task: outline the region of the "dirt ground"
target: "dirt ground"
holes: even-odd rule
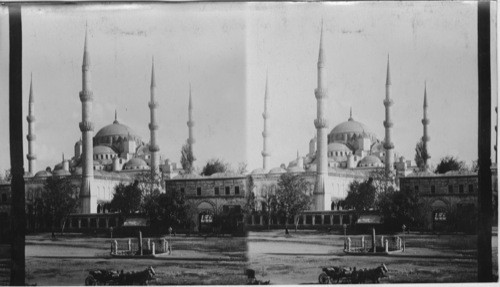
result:
[[[30,284],[45,285],[83,285],[89,270],[94,269],[109,269],[129,271],[140,271],[152,265],[155,270],[158,278],[149,284],[171,285],[186,284],[192,285],[211,284],[237,285],[246,283],[244,272],[246,265],[246,239],[226,237],[222,238],[211,238],[178,236],[172,239],[173,255],[180,256],[188,253],[187,260],[179,260],[173,261],[157,259],[118,259],[109,257],[110,239],[104,238],[83,238],[79,235],[73,235],[58,236],[56,240],[52,240],[49,233],[35,236],[26,236],[26,282]],[[213,257],[222,256],[227,259],[223,261],[213,260],[206,260],[207,257]],[[198,253],[203,260],[197,260],[193,253]]]
[[[343,236],[317,231],[291,231],[289,236],[285,236],[283,230],[273,231],[249,232],[248,247],[249,267],[256,270],[256,278],[266,280],[270,280],[272,284],[314,284],[318,282],[318,278],[322,267],[335,266],[340,266],[362,268],[373,268],[383,263],[389,268],[388,278],[382,278],[381,283],[391,283],[472,282],[477,281],[476,236],[468,235],[453,235],[413,234],[407,235],[406,252],[385,256],[370,256],[348,255],[343,252]],[[496,233],[493,239],[493,262],[495,273],[498,279],[498,239]]]

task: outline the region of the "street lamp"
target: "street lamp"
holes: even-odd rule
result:
[[[347,224],[343,224],[344,236],[344,250],[348,249],[347,248],[347,238],[346,236]]]

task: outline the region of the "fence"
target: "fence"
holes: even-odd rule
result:
[[[130,238],[126,240],[115,240],[111,242],[111,254],[116,255],[153,255],[165,253],[172,254],[172,247],[168,239],[162,238],[142,238],[142,240],[138,238]],[[142,244],[142,245],[138,243],[142,241]]]
[[[372,236],[359,236],[353,237],[351,236],[346,238],[345,251],[350,252],[384,252],[399,251],[403,250],[403,241],[400,236],[375,236],[375,249],[372,241]]]

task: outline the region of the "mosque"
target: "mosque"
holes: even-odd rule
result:
[[[286,166],[273,167],[271,163],[270,138],[270,115],[269,108],[271,96],[269,92],[267,78],[264,98],[262,167],[247,174],[219,173],[209,176],[183,173],[181,168],[166,159],[162,164],[159,155],[160,148],[156,142],[158,126],[155,115],[159,106],[155,98],[155,85],[154,59],[152,64],[149,107],[151,119],[149,124],[150,138],[147,143],[132,129],[119,121],[116,112],[114,122],[100,129],[94,136],[94,124],[91,120],[93,96],[90,78],[91,66],[90,55],[86,33],[85,38],[82,69],[82,89],[79,95],[82,106],[82,120],[79,125],[82,136],[75,144],[73,157],[61,161],[51,170],[36,171],[34,96],[32,83],[30,87],[28,125],[28,160],[29,170],[26,177],[26,199],[28,210],[33,208],[33,199],[40,196],[46,177],[70,177],[78,186],[81,202],[79,214],[86,215],[108,213],[115,186],[121,182],[133,182],[138,174],[146,172],[161,174],[165,191],[180,190],[199,212],[192,218],[198,230],[205,223],[210,223],[212,215],[223,210],[241,210],[245,206],[248,194],[254,192],[257,210],[266,209],[266,196],[276,188],[279,177],[284,173],[297,173],[310,183],[310,189],[304,192],[309,193],[313,199],[310,210],[316,212],[344,210],[343,201],[346,197],[350,182],[367,179],[373,171],[396,174],[396,178],[415,177],[415,167],[396,152],[391,137],[392,119],[391,78],[389,56],[387,60],[386,91],[383,103],[385,107],[385,136],[382,141],[364,124],[355,120],[351,113],[347,120],[330,129],[327,106],[328,94],[326,83],[326,54],[323,45],[323,27],[320,38],[317,68],[317,86],[314,92],[317,104],[317,115],[313,122],[317,135],[309,141],[309,152],[304,156],[299,155]],[[193,107],[190,90],[188,115],[189,145],[193,149],[195,141],[194,135]],[[423,111],[423,142],[426,147],[430,139],[427,133],[427,91],[425,88]],[[433,175],[427,171],[427,176]]]

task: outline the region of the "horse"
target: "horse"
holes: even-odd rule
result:
[[[380,278],[385,277],[387,277],[386,273],[388,272],[388,268],[385,264],[381,264],[381,265],[375,268],[371,269],[365,269],[357,271],[353,279],[354,283],[365,283],[366,281],[370,281],[373,283],[380,283]]]
[[[129,272],[123,273],[123,270],[120,274],[120,279],[121,277],[120,283],[124,285],[148,285],[148,281],[153,280],[156,274],[152,266],[149,266],[149,267],[142,271],[134,272]]]

